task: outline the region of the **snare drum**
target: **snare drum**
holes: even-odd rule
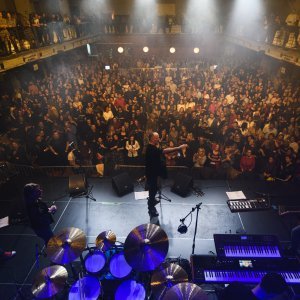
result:
[[[125,300],[123,299],[132,300],[144,300],[146,295],[145,289],[144,289],[143,285],[133,280],[127,280],[123,282],[122,282],[117,289],[115,296],[115,300]]]
[[[106,263],[106,257],[104,253],[100,250],[95,247],[89,249],[89,253],[85,256],[84,261],[84,266],[86,270],[89,274],[95,275],[99,275],[99,274],[102,270],[104,267]]]
[[[69,296],[68,299],[71,300],[79,300],[83,299],[88,300],[97,300],[101,292],[101,286],[99,280],[96,278],[88,275],[80,279],[73,284],[69,292]]]
[[[125,261],[124,251],[123,251],[115,253],[112,257],[111,257],[109,265],[109,269],[111,274],[112,275],[116,278],[123,278],[127,276],[131,273],[132,269],[132,267],[128,264],[126,260]]]

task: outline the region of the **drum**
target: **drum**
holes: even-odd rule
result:
[[[122,282],[117,289],[115,296],[115,300],[125,300],[123,299],[130,300],[144,300],[146,295],[146,294],[145,290],[142,284],[140,284],[133,280],[127,280],[123,282]]]
[[[132,267],[128,264],[126,260],[125,261],[124,251],[120,251],[122,252],[117,252],[111,257],[109,265],[109,269],[111,274],[112,275],[116,278],[123,278],[127,276],[131,273],[132,269]]]
[[[88,300],[97,300],[101,292],[101,287],[100,283],[98,279],[92,276],[87,275],[75,282],[72,286],[69,292],[69,296],[68,299],[71,300],[79,300],[83,299]]]
[[[84,261],[84,266],[87,272],[92,275],[99,275],[106,263],[106,257],[104,253],[100,250],[95,247],[89,249],[89,253],[85,256]]]

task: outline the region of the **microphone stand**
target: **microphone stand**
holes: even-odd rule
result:
[[[194,207],[192,209],[183,219],[180,219],[180,222],[183,223],[184,223],[185,219],[190,215],[196,210],[197,210],[196,217],[195,227],[193,239],[192,252],[193,255],[195,251],[195,240],[197,232],[198,219],[199,215],[199,211],[202,204],[202,202],[201,202]]]
[[[166,196],[166,195],[162,193],[161,188],[159,188],[158,191],[158,197],[155,198],[158,198],[159,201],[164,200],[170,202],[172,202],[172,200]]]
[[[162,190],[160,186],[157,190],[157,192],[158,196],[154,197],[160,201],[163,200],[170,202],[172,202],[172,200],[166,196],[166,195],[162,193]],[[143,176],[141,177],[140,178],[136,180],[137,184],[141,187],[143,187],[142,182],[145,182],[146,187],[143,188],[147,188],[147,181],[146,176]]]
[[[86,198],[86,202],[88,202],[88,199],[95,201],[96,201],[96,199],[93,195],[93,185],[89,185],[85,170],[83,167],[82,162],[83,161],[81,156],[80,155],[80,151],[75,147],[74,142],[71,142],[69,146],[72,151],[74,152],[75,158],[76,160],[76,156],[77,154],[77,159],[79,166],[78,171],[79,173],[77,174],[83,174],[85,179],[86,190],[83,192],[77,195],[72,196],[72,198]]]

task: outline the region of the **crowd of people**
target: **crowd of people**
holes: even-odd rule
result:
[[[10,12],[0,12],[0,56],[7,56],[31,49],[64,42],[68,40],[77,38],[89,34],[97,33],[97,20],[90,17],[62,15],[58,13],[54,14],[40,13],[32,13],[27,17],[23,15]]]
[[[9,144],[1,143],[0,160],[22,165],[96,165],[100,175],[107,174],[118,164],[143,164],[149,134],[157,131],[160,135],[160,144],[161,148],[174,147],[184,143],[189,146],[178,153],[166,153],[165,162],[167,166],[179,166],[195,167],[202,178],[233,178],[240,177],[287,181],[299,179],[299,85],[296,81],[290,82],[283,78],[271,79],[252,59],[232,57],[221,57],[217,68],[213,67],[205,60],[183,64],[186,68],[179,68],[180,63],[164,63],[153,57],[149,60],[136,62],[133,58],[122,59],[127,66],[130,61],[133,67],[140,66],[141,68],[122,68],[122,62],[111,61],[111,70],[105,70],[103,62],[99,59],[96,63],[83,53],[80,62],[65,62],[54,67],[45,78],[41,78],[23,84],[23,88],[15,91],[14,95],[2,95],[1,104],[2,128],[8,130]],[[158,64],[161,68],[151,68]]]
[[[282,16],[278,13],[271,13],[265,16],[261,15],[256,18],[249,18],[239,19],[237,23],[230,27],[232,15],[227,16],[222,14],[213,16],[203,13],[199,14],[197,9],[191,14],[184,13],[179,16],[172,15],[158,16],[127,14],[129,15],[116,15],[113,11],[105,13],[101,11],[90,15],[81,13],[80,16],[55,13],[31,13],[28,17],[18,13],[8,12],[0,12],[0,56],[6,56],[30,49],[36,48],[58,43],[90,34],[102,33],[106,34],[155,33],[188,33],[204,35],[218,33],[225,33],[231,35],[242,36],[262,42],[266,42],[278,46],[284,46],[288,48],[298,48],[300,43],[299,24],[299,15],[292,12],[287,16]],[[202,25],[199,27],[199,19]]]

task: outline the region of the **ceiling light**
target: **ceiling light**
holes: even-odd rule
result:
[[[201,50],[197,47],[195,47],[193,51],[194,51],[195,54],[198,54],[200,51]]]

